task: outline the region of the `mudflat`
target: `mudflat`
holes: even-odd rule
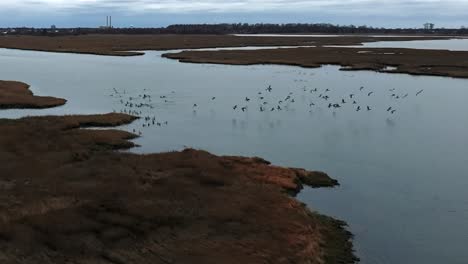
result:
[[[350,233],[343,229],[344,223],[312,212],[290,195],[299,191],[304,184],[314,187],[332,187],[339,184],[325,173],[273,166],[261,158],[219,157],[200,150],[187,149],[180,152],[140,155],[116,151],[135,147],[130,140],[137,135],[111,128],[95,130],[89,127],[113,127],[131,122],[138,117],[123,114],[112,113],[103,115],[27,117],[15,120],[0,119],[0,161],[0,263],[274,263],[354,263]]]
[[[145,53],[137,51],[150,50],[191,49],[225,47],[268,46],[305,46],[344,45],[359,45],[364,42],[387,41],[419,40],[440,39],[448,39],[448,37],[423,37],[419,36],[409,37],[367,37],[363,36],[333,37],[271,37],[249,36],[219,35],[112,35],[95,35],[61,36],[52,37],[44,36],[0,36],[0,48],[9,48],[29,50],[102,55],[123,56],[131,56],[142,55]]]
[[[193,51],[185,51],[178,53],[170,53],[162,55],[168,58],[177,59],[182,62],[225,64],[238,65],[271,64],[293,65],[313,68],[328,64],[343,66],[342,70],[369,70],[390,73],[403,73],[415,75],[423,75],[446,76],[461,78],[468,78],[468,52],[464,51],[432,50],[409,49],[393,48],[364,48],[317,47],[313,48],[298,48],[276,49],[248,50]]]
[[[9,81],[0,81],[0,109],[13,108],[46,108],[64,105],[67,101],[64,99],[52,97],[35,96],[29,89],[29,85],[21,82]]]

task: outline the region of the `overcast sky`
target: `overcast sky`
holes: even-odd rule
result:
[[[105,24],[105,15],[113,15],[114,26],[121,27],[127,27],[132,25],[138,27],[154,27],[180,23],[195,23],[248,22],[285,23],[290,22],[348,24],[393,27],[420,27],[425,22],[432,22],[441,27],[459,27],[463,25],[468,26],[468,0],[306,0],[201,0],[197,1],[175,0],[0,0],[0,27],[24,26],[47,27],[54,24],[60,27],[93,27]]]

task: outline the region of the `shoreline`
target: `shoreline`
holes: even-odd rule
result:
[[[468,78],[468,51],[428,50],[393,48],[332,48],[316,47],[311,48],[272,49],[254,50],[230,50],[208,51],[184,51],[176,53],[164,53],[163,57],[177,60],[184,63],[199,63],[233,65],[282,65],[297,66],[307,68],[318,68],[324,65],[333,65],[342,66],[340,70],[351,71],[367,70],[384,73],[396,73],[414,75],[435,76],[459,78]],[[395,69],[385,69],[388,67],[395,67]]]
[[[83,54],[107,56],[136,56],[143,55],[143,52],[137,52],[147,50],[162,51],[184,49],[227,48],[233,48],[253,46],[258,47],[293,46],[328,46],[332,45],[344,46],[361,45],[366,42],[391,41],[430,40],[441,40],[455,38],[448,36],[443,36],[423,37],[419,36],[407,37],[386,37],[364,36],[330,37],[275,37],[247,36],[223,35],[177,35],[173,34],[165,35],[120,35],[93,35],[71,36],[44,37],[40,36],[0,36],[0,48],[62,53]]]
[[[0,146],[4,151],[0,152],[0,204],[0,258],[8,262],[20,257],[24,263],[65,263],[69,261],[108,261],[120,263],[190,262],[195,261],[214,263],[262,263],[266,261],[281,261],[299,263],[354,263],[358,260],[353,254],[351,233],[344,229],[346,223],[311,211],[290,195],[298,194],[304,184],[315,188],[335,186],[339,184],[325,173],[273,166],[263,159],[228,156],[216,156],[204,151],[191,149],[175,152],[141,155],[115,151],[135,147],[131,140],[138,135],[111,128],[136,120],[136,116],[113,114],[27,117],[18,119],[0,119],[0,128],[5,134],[0,140]],[[83,129],[83,127],[109,127],[103,130]]]
[[[39,52],[58,53],[67,54],[88,55],[102,56],[123,57],[127,57],[142,56],[146,54],[143,52],[118,51],[89,51],[59,50],[50,50],[44,49],[26,48],[4,47],[0,47],[0,49],[14,50],[25,51],[34,51]]]
[[[350,71],[366,70],[383,73],[392,73],[407,74],[417,76],[432,76],[462,78],[468,78],[468,51],[429,50],[417,49],[389,48],[341,47],[339,46],[359,46],[364,43],[382,41],[441,40],[458,38],[447,36],[411,36],[399,37],[395,36],[387,37],[365,36],[325,37],[272,37],[221,35],[85,35],[81,36],[44,37],[36,36],[0,36],[0,48],[33,51],[122,57],[143,56],[145,50],[168,51],[191,49],[252,47],[271,47],[271,49],[251,50],[226,50],[208,51],[196,50],[162,54],[165,58],[176,59],[181,62],[221,64],[228,65],[257,65],[262,64],[298,66],[308,68],[316,68],[325,65],[335,65],[342,66],[341,70]],[[397,69],[385,69],[389,66]],[[282,46],[289,48],[275,48]]]
[[[44,96],[36,96],[28,89],[31,87],[27,84],[21,82],[11,81],[0,81],[0,109],[13,109],[11,108],[20,109],[28,108],[35,109],[41,109],[60,106],[65,104],[67,101],[64,99],[52,97]]]

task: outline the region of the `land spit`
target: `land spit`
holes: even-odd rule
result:
[[[353,263],[357,260],[352,253],[351,234],[343,228],[345,223],[312,212],[290,195],[299,191],[304,184],[314,187],[332,187],[339,184],[324,173],[273,166],[261,158],[219,157],[203,151],[188,149],[180,152],[140,155],[119,151],[135,146],[130,140],[137,135],[114,129],[88,129],[92,127],[110,127],[129,123],[138,118],[125,114],[110,113],[105,115],[28,117],[15,120],[0,119],[0,221],[0,262],[5,263],[289,263]]]
[[[464,78],[468,78],[468,52],[460,51],[407,49],[395,48],[361,48],[339,47],[361,45],[366,42],[387,41],[432,40],[450,39],[455,37],[391,37],[359,36],[333,37],[273,37],[251,36],[217,35],[80,35],[78,36],[59,36],[55,37],[35,36],[0,36],[0,48],[69,53],[74,53],[115,56],[134,56],[143,55],[145,50],[167,50],[213,48],[242,47],[252,46],[261,47],[286,46],[298,46],[298,48],[278,48],[254,50],[185,51],[175,54],[165,54],[164,56],[186,62],[242,65],[261,64],[276,64],[293,65],[305,67],[319,67],[325,64],[343,65],[342,70],[369,70],[390,73],[403,73],[415,75],[423,75],[446,76]]]
[[[304,67],[315,68],[330,64],[342,66],[341,70],[369,70],[388,73],[404,73],[414,75],[424,75],[445,76],[461,78],[468,78],[468,51],[428,50],[393,48],[362,48],[316,47],[314,48],[297,48],[275,49],[249,50],[192,51],[184,51],[177,53],[171,53],[163,54],[164,57],[176,59],[182,62],[223,64],[238,65],[272,64],[291,65]]]
[[[151,50],[199,49],[204,48],[239,47],[254,46],[261,47],[276,46],[314,46],[337,45],[361,45],[365,42],[390,41],[425,40],[442,39],[448,39],[451,37],[423,37],[419,36],[409,37],[387,37],[357,36],[353,37],[349,36],[343,37],[273,37],[251,36],[217,35],[80,35],[78,36],[59,36],[55,37],[39,36],[0,36],[0,48],[6,48],[28,50],[101,55],[122,56],[134,56],[143,55],[144,53],[138,51]]]
[[[38,108],[36,109],[53,107],[63,105],[66,103],[66,100],[61,98],[49,97],[34,96],[32,92],[29,89],[29,85],[21,82],[9,81],[0,81],[0,109],[17,108]]]

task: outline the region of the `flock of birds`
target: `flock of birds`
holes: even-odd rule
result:
[[[135,96],[130,95],[126,90],[120,91],[113,87],[111,95],[109,96],[116,98],[122,108],[118,112],[137,116],[143,121],[141,125],[143,129],[144,128],[148,128],[154,126],[163,127],[161,126],[166,126],[170,123],[167,121],[161,121],[157,118],[155,114],[147,114],[153,112],[155,100],[153,98],[148,92],[147,94],[147,89],[143,89],[143,92]],[[170,103],[166,96],[160,96],[159,100],[165,103]],[[141,130],[133,129],[133,133],[137,134],[142,135]],[[115,109],[114,112],[117,112]]]
[[[295,104],[305,103],[311,113],[315,107],[331,110],[334,114],[341,109],[346,109],[357,112],[373,111],[375,107],[365,103],[370,101],[364,98],[370,98],[383,91],[374,91],[362,86],[351,91],[343,96],[343,92],[338,96],[328,88],[324,89],[303,87],[299,93],[291,92],[282,96],[272,86],[268,86],[252,95],[245,96],[243,101],[231,106],[233,111],[247,112],[251,109],[256,109],[260,112],[272,112],[287,111]],[[168,126],[169,121],[162,121],[154,114],[156,106],[163,104],[174,104],[175,96],[165,95],[153,96],[145,89],[136,95],[131,95],[125,90],[120,91],[114,88],[110,96],[116,98],[122,108],[118,112],[134,115],[140,117],[142,129],[143,128]],[[410,96],[409,92],[400,93],[394,88],[388,90],[388,96],[394,100],[392,105],[384,106],[389,115],[394,115],[398,110],[396,101],[405,99]],[[199,102],[192,105],[194,113],[202,106]],[[212,96],[204,101],[216,101],[218,97]],[[141,135],[141,130],[133,129],[133,133]],[[422,94],[424,90],[420,90],[414,94],[418,96]],[[300,100],[298,98],[304,99],[307,94],[308,101]],[[170,94],[176,94],[173,90]]]
[[[309,111],[312,112],[312,108],[325,104],[326,108],[331,109],[335,111],[342,108],[347,105],[352,105],[356,112],[365,111],[372,111],[374,108],[367,104],[363,105],[359,103],[359,100],[362,96],[371,97],[376,93],[373,91],[369,91],[362,85],[357,92],[348,94],[339,98],[332,98],[330,89],[319,90],[318,88],[309,89],[305,87],[301,89],[305,93],[309,93],[313,95],[307,104],[310,109]],[[259,91],[255,97],[250,97],[246,96],[242,103],[235,104],[232,108],[235,111],[240,111],[244,112],[248,111],[252,104],[256,104],[255,108],[262,112],[266,112],[283,111],[288,110],[291,105],[297,103],[294,92],[290,92],[283,98],[276,100],[270,100],[270,96],[273,92],[273,88],[270,84],[265,90]],[[389,90],[389,96],[395,100],[401,100],[408,97],[410,93],[398,94],[395,88]],[[393,115],[397,112],[396,105],[386,107],[386,112]],[[419,90],[414,96],[418,96],[425,90]],[[199,107],[197,103],[193,105],[194,111]],[[215,100],[217,98],[212,96],[211,100]]]

